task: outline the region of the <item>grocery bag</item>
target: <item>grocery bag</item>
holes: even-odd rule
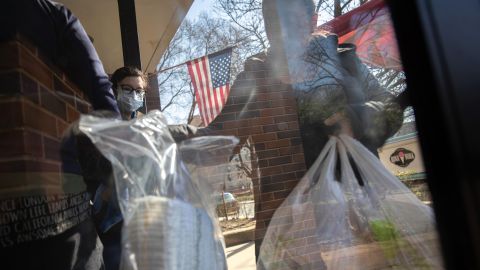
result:
[[[339,269],[343,270],[398,269],[443,269],[433,211],[430,206],[424,204],[398,179],[385,169],[379,160],[359,142],[349,136],[342,135],[335,137],[331,137],[316,161],[291,193],[273,215],[262,243],[257,265],[258,269]]]
[[[124,221],[122,232],[122,254],[121,269],[135,270],[164,269],[217,269],[222,270],[227,268],[224,242],[215,213],[215,205],[211,196],[211,191],[217,183],[224,167],[218,165],[226,162],[238,140],[234,137],[222,136],[212,136],[190,139],[177,146],[168,130],[167,122],[159,111],[153,111],[142,117],[128,121],[100,118],[94,116],[82,115],[78,128],[86,135],[111,164],[118,202]],[[204,174],[196,173],[200,169]]]

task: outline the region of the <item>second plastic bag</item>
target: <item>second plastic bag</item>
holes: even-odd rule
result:
[[[221,175],[222,166],[211,166],[227,161],[231,151],[238,141],[234,137],[216,136],[202,137],[185,141],[179,149],[170,134],[165,120],[159,111],[154,111],[141,118],[130,121],[121,121],[90,116],[82,116],[80,123],[80,130],[85,133],[99,150],[111,163],[118,201],[124,220],[122,235],[122,259],[121,268],[130,270],[169,269],[215,269],[222,270],[227,268],[222,234],[217,223],[211,196],[211,190],[215,184],[215,175]],[[209,173],[192,177],[187,165],[191,170],[210,167]],[[181,158],[185,154],[185,163]],[[207,164],[213,157],[217,158]]]
[[[357,141],[349,136],[332,137],[314,164],[288,197],[276,211],[270,223],[261,246],[257,269],[347,269],[351,270],[390,269],[443,269],[442,265],[433,212],[429,206],[425,205],[402,183],[387,171],[376,157]]]

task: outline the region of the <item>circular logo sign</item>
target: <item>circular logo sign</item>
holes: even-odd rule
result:
[[[394,151],[390,157],[390,161],[394,164],[401,167],[407,167],[415,158],[415,154],[411,151],[407,149],[403,148],[399,148]]]

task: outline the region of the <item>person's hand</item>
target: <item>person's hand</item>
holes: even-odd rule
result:
[[[67,138],[71,137],[75,147],[75,154],[82,171],[82,175],[85,182],[90,183],[96,186],[101,182],[107,186],[111,186],[113,183],[110,177],[112,173],[112,167],[110,161],[104,157],[94,144],[89,137],[80,130],[80,119],[72,123],[66,135]],[[120,120],[119,116],[115,112],[107,111],[94,111],[89,114],[101,118],[106,118],[114,120]]]
[[[339,134],[347,135],[351,137],[354,137],[354,133],[352,127],[350,119],[342,112],[336,112],[325,120],[324,124],[328,126],[335,126],[335,124],[338,128],[335,133],[335,135],[341,135]]]

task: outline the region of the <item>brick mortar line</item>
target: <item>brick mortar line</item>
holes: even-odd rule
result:
[[[22,67],[21,66],[17,68],[15,68],[15,72],[16,71],[24,75],[29,77],[32,80],[40,87],[40,86],[48,90],[53,91],[55,90],[50,89],[50,87],[45,85],[40,81],[36,78],[30,73]],[[20,79],[21,83],[22,83],[23,80]],[[41,92],[39,88],[39,93]],[[23,88],[22,89],[23,91]]]
[[[45,137],[52,140],[58,141],[59,143],[61,142],[61,138],[55,137],[33,128],[25,126],[21,127],[9,128],[0,129],[0,133],[8,132],[13,131],[21,131],[33,133],[40,136]],[[69,125],[68,122],[67,124]]]
[[[14,68],[0,69],[0,74],[2,74],[14,72],[21,72],[22,70],[22,68],[20,67],[16,67]]]
[[[18,155],[18,156],[11,158],[0,158],[0,163],[2,162],[21,161],[26,161],[41,162],[46,163],[50,165],[60,165],[63,163],[62,162],[42,157],[33,157],[29,155]]]
[[[24,98],[26,97],[21,96],[20,99],[24,102],[25,106],[27,103],[32,106],[38,109],[42,110],[42,112],[46,113],[49,115],[54,117],[56,121],[57,120],[60,120],[64,122],[68,125],[71,125],[67,121],[62,119],[62,118],[57,115],[54,114],[43,107],[42,105],[33,103],[31,100]],[[24,122],[25,122],[25,117],[24,120],[23,118]],[[52,92],[51,90],[48,91]]]
[[[75,93],[85,95],[74,83],[70,81],[70,80],[66,74],[62,73],[63,74],[59,74],[51,69],[47,64],[45,64],[43,60],[35,55],[32,56],[40,62],[42,63],[40,64],[47,68],[50,74],[54,76],[52,78],[56,77],[63,83],[71,90]],[[34,75],[29,72],[19,63],[18,67],[4,69],[0,69],[0,74],[12,72],[17,72],[22,73],[22,74],[27,76],[34,81],[40,86],[41,86],[46,89],[49,89],[53,91],[56,91],[51,89],[36,78]],[[30,52],[29,50],[26,51]]]

